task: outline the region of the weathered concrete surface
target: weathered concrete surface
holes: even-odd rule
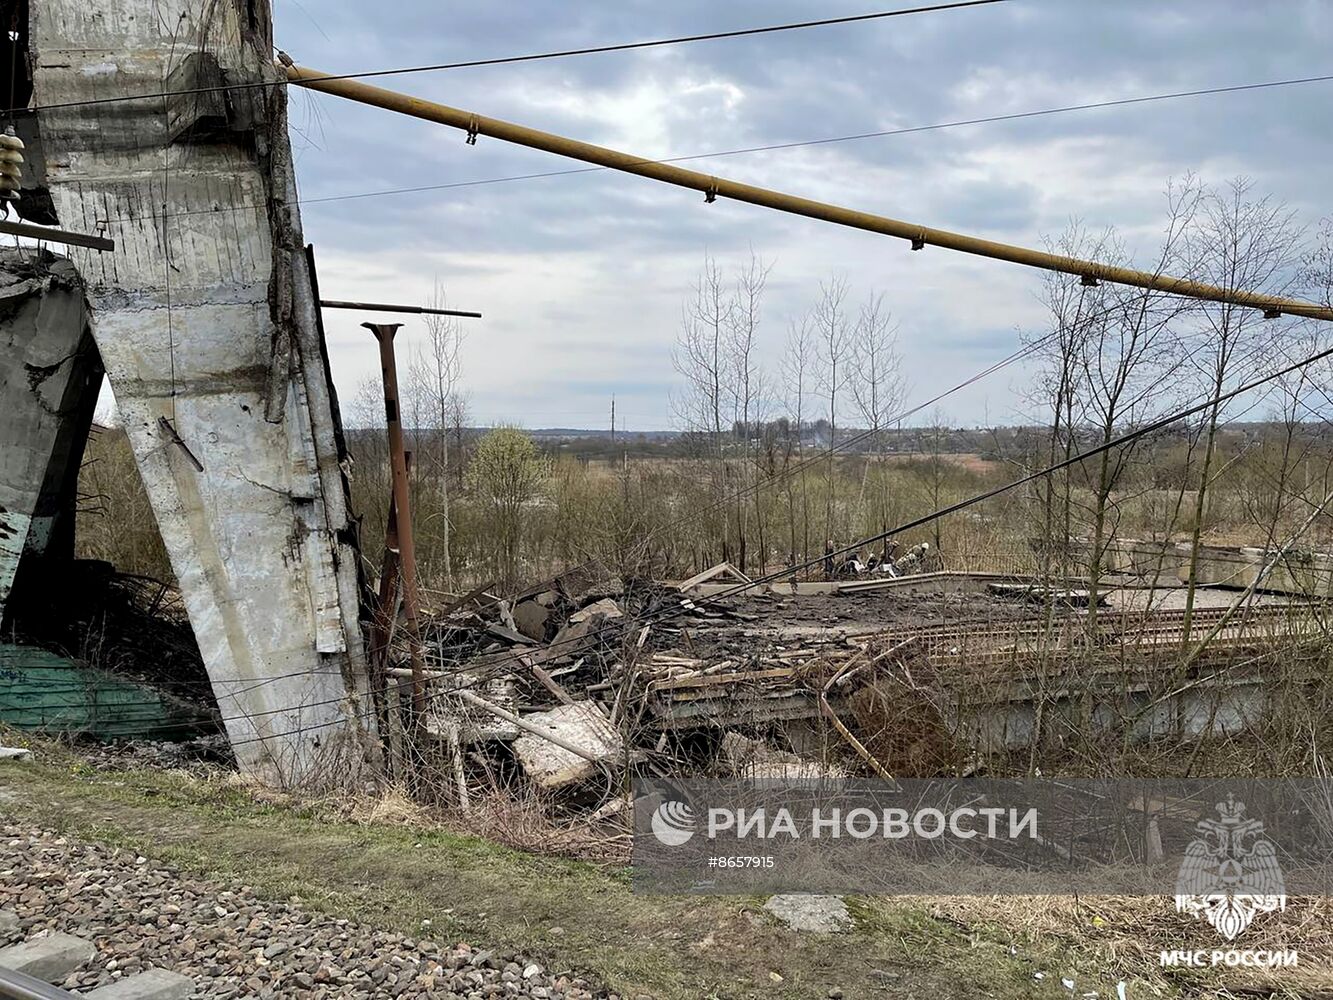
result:
[[[91,942],[68,934],[56,933],[42,937],[38,937],[0,950],[0,967],[24,973],[35,978],[51,982],[59,981],[94,957],[96,950]]]
[[[780,894],[770,897],[763,907],[792,930],[828,934],[850,929],[854,922],[842,897],[834,895],[798,894]]]
[[[624,749],[619,735],[591,702],[579,702],[524,716],[524,720],[552,733],[556,737],[581,749],[598,761],[613,761],[623,755]],[[513,751],[524,770],[539,787],[549,789],[586,779],[597,771],[597,764],[535,735],[523,734],[513,742]]]
[[[82,283],[69,260],[29,248],[0,251],[0,620],[21,564],[29,575],[49,552],[54,556],[71,555],[77,474],[102,376],[101,363],[89,330]]]
[[[98,1000],[185,1000],[194,992],[195,984],[190,978],[167,970],[153,968],[121,979],[113,983],[97,988],[86,994],[87,998]]]
[[[116,241],[116,252],[72,251],[94,309],[93,331],[239,761],[244,768],[274,782],[346,777],[366,753],[363,649],[360,631],[354,530],[342,473],[340,431],[305,261],[287,135],[285,87],[230,90],[226,102],[177,98],[59,107],[39,112],[51,194],[63,227],[105,232]],[[31,8],[34,103],[40,107],[125,95],[160,95],[168,78],[174,88],[220,72],[229,85],[272,81],[271,12],[263,0],[232,0],[203,4],[182,0],[45,0]]]

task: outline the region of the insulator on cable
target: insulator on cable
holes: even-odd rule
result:
[[[14,125],[9,125],[0,136],[0,199],[17,201],[22,183],[24,158],[22,151],[25,147],[24,143],[15,133]]]

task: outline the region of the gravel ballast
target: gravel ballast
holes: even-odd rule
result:
[[[131,852],[68,839],[46,831],[8,825],[0,827],[0,909],[18,915],[17,926],[0,927],[0,946],[48,931],[79,935],[96,944],[96,958],[59,985],[82,992],[152,967],[169,969],[196,979],[196,998],[277,997],[313,1000],[320,998],[530,998],[534,1000],[621,1000],[568,970],[548,970],[543,963],[503,949],[462,942],[452,944],[412,938],[304,909],[299,903],[262,901],[246,886],[228,886],[196,878]]]

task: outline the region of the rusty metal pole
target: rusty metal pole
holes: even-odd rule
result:
[[[397,503],[391,487],[390,502],[378,594],[378,601],[371,625],[370,661],[379,676],[384,676],[388,666],[388,652],[400,597],[399,576],[399,556],[400,546],[397,528]]]
[[[368,322],[361,324],[372,331],[379,344],[392,475],[393,498],[398,547],[398,565],[401,576],[403,606],[408,636],[412,677],[412,702],[415,724],[419,724],[426,706],[424,669],[419,616],[420,603],[409,492],[407,461],[400,415],[394,336],[402,324],[377,324]]]
[[[437,315],[467,318],[483,318],[480,312],[428,307],[406,304],[378,303],[320,299],[318,303],[322,308],[362,311],[406,313],[421,315]]]
[[[397,618],[400,595],[399,568],[399,544],[397,526],[397,505],[391,484],[388,514],[378,593],[378,602],[374,609],[371,626],[370,662],[382,678],[388,666],[388,652]],[[410,475],[412,452],[405,452],[406,463]]]

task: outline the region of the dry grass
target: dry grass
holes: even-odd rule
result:
[[[1209,974],[1227,988],[1333,989],[1333,899],[1303,896],[1289,898],[1285,912],[1261,915],[1241,937],[1228,945],[1207,923],[1176,912],[1172,898],[1161,896],[978,896],[974,897],[922,897],[914,900],[934,915],[973,929],[1003,927],[1023,940],[1050,946],[1060,944],[1071,954],[1090,953],[1117,975],[1145,977],[1165,991],[1180,983],[1181,972],[1161,968],[1159,958],[1162,950],[1237,948],[1279,951],[1293,949],[1299,952],[1299,966],[1272,971],[1219,969]]]
[[[437,825],[427,809],[413,799],[408,791],[400,786],[389,786],[373,794],[333,800],[339,812],[352,822],[363,825],[410,826],[420,828],[430,828]]]
[[[617,816],[595,819],[581,815],[562,816],[553,809],[551,804],[534,793],[518,794],[495,790],[475,800],[469,813],[452,817],[452,828],[530,853],[578,859],[604,865],[623,865],[628,861],[630,842],[628,823]]]

